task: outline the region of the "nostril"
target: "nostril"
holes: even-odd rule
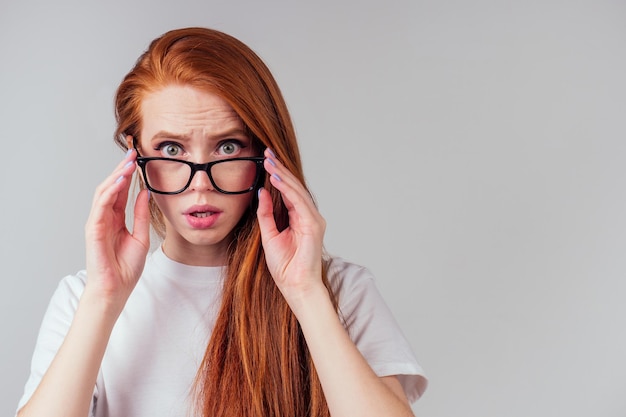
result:
[[[194,173],[189,188],[196,191],[214,190],[214,187],[209,177],[209,173],[203,170],[199,170]]]

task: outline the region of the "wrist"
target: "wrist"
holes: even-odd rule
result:
[[[84,291],[79,300],[79,308],[90,311],[97,317],[115,322],[121,313],[128,297],[124,297],[119,295],[108,294],[87,284]]]
[[[285,296],[287,302],[299,321],[306,320],[308,317],[313,316],[322,309],[327,308],[333,308],[329,292],[327,288],[323,284],[320,279],[314,281],[314,283],[300,290],[291,292],[291,294]]]

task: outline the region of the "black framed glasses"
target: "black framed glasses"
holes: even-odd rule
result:
[[[169,195],[182,193],[189,187],[195,174],[199,171],[206,172],[214,189],[223,194],[244,194],[255,189],[263,174],[263,157],[240,157],[220,160],[199,164],[177,159],[162,157],[142,157],[137,148],[136,141],[133,137],[133,146],[137,152],[137,163],[141,170],[147,188],[152,192]]]

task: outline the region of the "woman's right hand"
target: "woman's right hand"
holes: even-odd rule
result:
[[[91,211],[85,228],[87,280],[85,292],[95,296],[96,300],[103,301],[107,307],[112,307],[119,313],[122,309],[140,277],[150,245],[149,236],[150,218],[148,204],[149,196],[147,191],[143,190],[138,194],[134,209],[133,233],[129,232],[126,225],[126,208],[132,175],[136,168],[136,151],[130,150],[124,159],[106,179],[97,187],[93,200]]]
[[[66,335],[33,395],[20,412],[18,416],[83,416],[88,415],[98,374],[111,332],[130,294],[134,288],[142,272],[149,247],[149,224],[148,193],[144,190],[139,193],[135,206],[133,233],[128,232],[125,221],[126,205],[135,165],[136,151],[127,152],[126,157],[96,189],[90,214],[85,229],[86,241],[87,283]]]

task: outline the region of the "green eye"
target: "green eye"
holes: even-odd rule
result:
[[[166,144],[162,149],[163,154],[167,157],[172,157],[177,156],[180,154],[181,150],[179,146],[174,144]]]
[[[240,146],[237,143],[233,142],[227,142],[223,144],[222,144],[220,148],[221,148],[221,153],[222,153],[226,155],[230,155],[235,153],[239,150]]]

